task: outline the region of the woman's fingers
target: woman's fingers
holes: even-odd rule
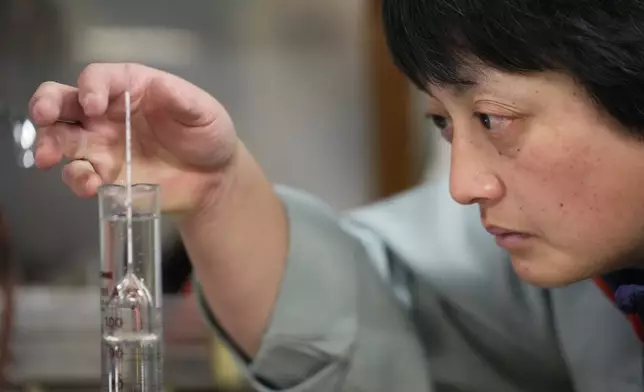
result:
[[[63,169],[63,180],[75,194],[81,197],[90,197],[94,195],[101,184],[118,178],[120,167],[119,160],[115,158],[116,151],[121,149],[120,143],[114,137],[119,137],[114,124],[105,118],[110,102],[126,90],[144,82],[144,78],[134,78],[136,82],[134,86],[130,86],[132,74],[137,68],[124,65],[106,64],[95,64],[87,67],[79,77],[78,88],[54,82],[43,83],[34,94],[29,103],[29,114],[38,130],[38,138],[35,155],[35,164],[42,169],[48,169],[58,164],[65,158],[72,160]]]
[[[39,87],[30,100],[29,107],[30,116],[34,122],[39,127],[46,127],[60,121],[71,122],[81,122],[87,119],[78,99],[78,89],[70,86],[54,82],[45,82]]]
[[[87,132],[80,126],[80,122],[86,121],[86,116],[78,100],[78,89],[70,86],[54,82],[45,82],[39,86],[29,103],[30,116],[38,128],[38,139],[35,157],[35,164],[42,169],[47,169],[59,163],[63,157],[74,159],[85,158],[88,153],[87,148]]]
[[[58,145],[58,140],[55,135],[54,125],[50,127],[47,127],[38,129],[35,156],[35,163],[38,168],[43,169],[48,169],[59,163],[62,159],[62,148]]]
[[[38,129],[38,139],[35,156],[35,162],[38,167],[42,169],[47,169],[59,163],[63,157],[71,159],[86,159],[91,160],[89,137],[89,131],[84,130],[80,125],[70,123],[58,122],[52,125]]]
[[[101,116],[107,113],[110,102],[122,94],[127,90],[136,87],[131,85],[132,72],[136,71],[137,66],[133,64],[91,64],[84,69],[78,78],[79,94],[79,100],[86,114],[90,116]]]
[[[85,198],[94,196],[102,182],[101,178],[95,171],[93,166],[89,161],[81,160],[74,160],[63,167],[62,175],[62,179],[77,196]]]
[[[72,174],[76,172],[76,167],[90,168],[99,181],[99,184],[104,181],[110,182],[117,178],[120,171],[120,161],[115,155],[115,151],[120,149],[109,146],[92,139],[92,131],[88,131],[77,125],[66,123],[57,123],[39,130],[38,139],[35,155],[35,164],[42,169],[48,169],[58,164],[65,158],[73,160],[65,170],[72,170]],[[95,184],[90,181],[87,191],[91,194],[96,191],[91,187]]]

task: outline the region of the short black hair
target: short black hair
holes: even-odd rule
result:
[[[430,85],[454,85],[468,83],[467,73],[475,69],[476,62],[507,73],[531,73],[547,71],[563,72],[575,79],[601,107],[630,131],[640,137],[644,132],[644,0],[383,0],[382,7],[384,27],[389,48],[396,64],[418,88],[425,90]]]

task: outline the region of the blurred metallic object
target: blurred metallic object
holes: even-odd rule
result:
[[[69,51],[65,26],[60,16],[59,8],[53,0],[2,0],[0,4],[0,132],[13,135],[16,158],[20,168],[31,168],[34,164],[34,152],[32,148],[35,138],[35,129],[27,114],[27,102],[30,95],[41,81],[52,78],[47,73],[62,67]]]
[[[24,168],[30,168],[34,165],[34,161],[36,134],[36,129],[32,121],[21,111],[11,108],[9,104],[0,102],[0,132],[9,133],[12,135],[16,160],[19,167]]]
[[[14,140],[18,148],[18,164],[23,168],[31,168],[35,162],[35,152],[33,148],[36,137],[36,130],[32,122],[28,119],[22,119],[24,120],[19,120],[13,123],[13,132]]]

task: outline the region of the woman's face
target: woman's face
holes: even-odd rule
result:
[[[543,73],[530,76],[512,75],[486,69],[474,86],[459,89],[430,87],[429,115],[451,145],[450,190],[453,198],[461,204],[479,204],[482,223],[496,239],[498,244],[509,251],[515,271],[526,281],[543,286],[556,286],[570,283],[643,261],[644,255],[644,143],[626,135],[618,123],[598,110],[587,94],[568,77],[560,74]]]

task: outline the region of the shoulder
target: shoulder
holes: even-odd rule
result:
[[[393,265],[405,264],[417,283],[416,288],[424,293],[423,298],[440,298],[457,307],[461,315],[468,315],[470,322],[498,329],[502,325],[510,333],[515,322],[534,336],[539,336],[542,323],[535,320],[549,312],[543,289],[529,285],[519,279],[513,269],[509,255],[505,250],[497,246],[492,236],[485,231],[480,222],[480,214],[477,206],[461,206],[450,198],[448,183],[445,179],[423,185],[395,197],[348,213],[346,219],[348,225],[372,233],[389,249],[389,258],[395,258]],[[525,320],[533,320],[526,324]]]

